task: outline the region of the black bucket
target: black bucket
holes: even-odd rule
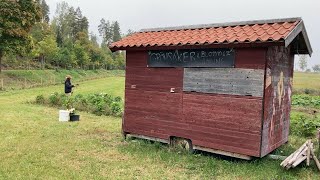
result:
[[[72,114],[74,115],[70,115],[70,121],[79,121],[80,117],[80,115],[78,115]]]

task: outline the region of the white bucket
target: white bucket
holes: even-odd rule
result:
[[[59,110],[59,121],[64,122],[66,122],[70,120],[70,112],[66,110]]]

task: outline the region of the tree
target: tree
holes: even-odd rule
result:
[[[58,65],[62,67],[64,66],[66,68],[68,66],[73,66],[77,64],[76,60],[76,56],[74,52],[69,50],[68,48],[64,47],[62,48],[60,48],[58,53],[56,65]]]
[[[93,33],[91,31],[90,36],[90,40],[93,45],[97,47],[99,47],[98,40],[97,41],[97,36]]]
[[[40,10],[39,5],[36,1],[30,0],[2,0],[0,4],[0,64],[0,74],[2,67],[1,62],[4,54],[8,52],[13,52],[21,54],[31,49],[30,44],[31,40],[29,34],[31,28],[36,22],[40,20],[41,13]]]
[[[135,33],[136,32],[130,29],[128,29],[127,34],[126,32],[125,37],[131,35]]]
[[[75,55],[77,60],[77,65],[80,65],[81,67],[89,65],[90,61],[91,61],[90,57],[87,52],[85,47],[79,42],[81,41],[76,41],[74,48]]]
[[[299,66],[302,71],[306,71],[305,70],[307,67],[307,56],[305,55],[300,55],[299,58]]]
[[[76,32],[75,34],[80,33],[78,32],[83,32],[88,33],[88,29],[89,25],[88,19],[84,16],[83,16],[80,8],[78,7],[75,12],[75,21],[76,23],[74,27]]]
[[[54,59],[56,58],[58,51],[57,43],[56,42],[54,37],[52,36],[46,36],[43,40],[38,43],[37,48],[39,53],[39,57],[41,58],[42,65],[46,64],[45,63],[46,58],[47,56],[47,60],[55,61]]]
[[[99,33],[101,37],[102,35],[103,41],[101,42],[107,44],[105,45],[110,45],[113,41],[113,31],[112,26],[111,26],[109,21],[104,21],[106,20],[102,18],[100,21],[100,25],[98,27]]]
[[[124,69],[125,67],[125,62],[124,58],[125,60],[124,55],[123,53],[116,53],[115,56],[114,60],[115,62],[116,68],[119,69]]]
[[[67,39],[71,39],[73,43],[75,43],[77,34],[81,32],[88,34],[88,30],[89,24],[88,19],[84,16],[83,16],[80,8],[79,7],[75,10],[74,8],[69,6],[66,2],[62,2],[57,5],[57,9],[55,15],[55,16],[52,22],[52,26],[55,28],[57,42],[59,47],[62,47],[66,45],[64,44],[70,40]]]
[[[82,13],[80,8],[78,7],[76,10],[74,16],[75,14],[74,19],[75,17],[74,22],[75,23],[73,27],[74,35],[75,35],[80,32],[82,32],[82,26],[81,28],[82,24],[82,21],[81,23],[83,16],[82,18]]]
[[[314,72],[320,72],[320,64],[316,65],[315,64],[312,68]]]
[[[84,16],[83,16],[79,22],[77,23],[79,23],[80,31],[83,32],[87,33],[88,34],[89,23],[87,18]]]
[[[114,23],[113,21],[112,28],[112,32],[113,30],[112,36],[113,34],[112,41],[115,42],[121,40],[121,35],[120,26],[118,22],[116,20]]]
[[[53,33],[50,26],[47,23],[37,22],[32,28],[29,34],[31,35],[35,42],[35,43],[39,43],[38,42],[43,40],[45,36],[53,35]]]
[[[67,32],[65,35],[64,39],[71,38],[73,42],[75,41],[75,37],[78,32],[79,32],[77,24],[76,16],[76,12],[73,7],[70,7],[68,10],[67,14],[60,20],[62,20],[65,25],[66,23],[67,29],[66,28]]]
[[[50,10],[48,5],[47,4],[45,0],[37,0],[38,4],[40,5],[41,11],[41,22],[43,22],[44,24],[44,22],[48,24],[50,20],[49,15]]]
[[[60,2],[62,3],[58,3],[57,6],[56,12],[52,22],[52,26],[55,32],[56,36],[56,40],[58,44],[59,47],[63,47],[65,42],[69,40],[67,39],[74,39],[75,35],[76,35],[73,29],[75,26],[75,12],[73,8],[69,6],[66,2]]]

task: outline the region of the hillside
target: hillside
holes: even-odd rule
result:
[[[124,76],[124,70],[5,70],[0,75],[0,90],[7,90],[20,89],[44,86],[63,83],[66,75],[71,75],[73,78],[73,83],[75,83],[87,80],[115,76]]]

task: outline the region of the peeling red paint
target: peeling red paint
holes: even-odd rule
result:
[[[265,88],[264,103],[264,116],[262,138],[261,157],[269,153],[284,143],[288,141],[290,118],[292,80],[293,58],[290,54],[290,49],[278,46],[270,47],[267,52],[267,64]]]

